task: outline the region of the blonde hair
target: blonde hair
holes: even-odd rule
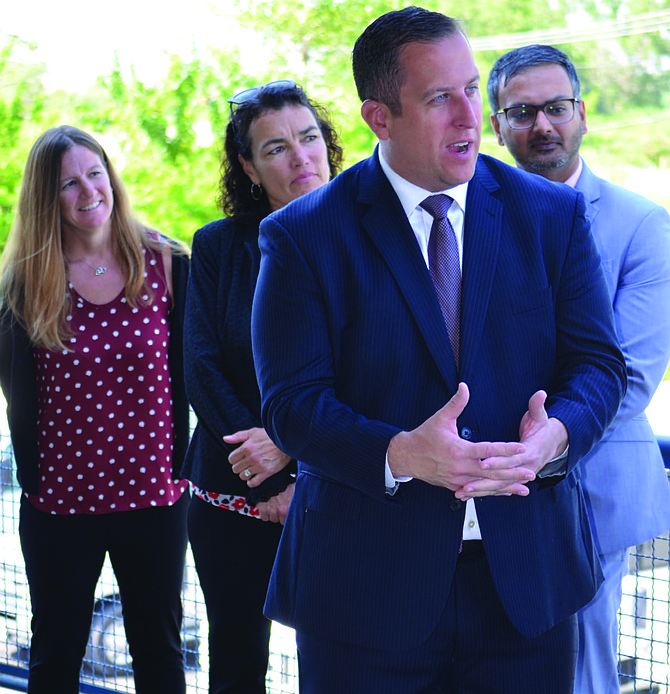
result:
[[[71,126],[65,125],[48,130],[39,137],[30,151],[24,172],[17,213],[0,261],[0,310],[9,308],[23,327],[34,345],[51,349],[65,349],[65,342],[75,334],[67,320],[70,307],[67,270],[63,249],[60,201],[60,179],[62,156],[74,146],[81,145],[95,153],[107,170],[114,195],[112,214],[112,240],[114,256],[126,275],[125,298],[134,307],[143,293],[153,298],[144,278],[145,267],[144,248],[160,253],[166,243],[158,235],[145,227],[134,217],[124,186],[101,145],[87,133]]]

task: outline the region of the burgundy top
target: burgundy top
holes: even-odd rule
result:
[[[122,292],[109,303],[100,305],[88,302],[69,285],[73,306],[69,320],[77,334],[67,343],[68,351],[34,350],[37,375],[40,486],[38,495],[26,495],[36,509],[53,514],[101,514],[175,503],[187,487],[187,481],[173,481],[171,477],[173,436],[171,386],[168,362],[169,314],[170,299],[153,253],[147,252],[146,278],[154,294],[152,303],[131,308]]]

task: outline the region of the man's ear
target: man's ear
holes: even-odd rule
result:
[[[504,147],[505,145],[500,132],[500,121],[496,114],[491,114],[490,117],[491,124],[493,129],[496,134],[497,140],[499,145]]]
[[[363,102],[361,109],[361,115],[368,126],[380,141],[388,140],[390,136],[390,124],[393,117],[385,104],[375,100],[370,99]]]
[[[257,174],[256,170],[251,161],[247,160],[238,153],[238,159],[244,171],[249,178],[253,184],[260,184],[260,179]]]
[[[580,119],[581,123],[581,133],[583,134],[587,133],[586,116],[586,110],[584,101],[581,99],[577,105],[578,115]]]

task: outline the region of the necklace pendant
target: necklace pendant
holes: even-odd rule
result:
[[[97,266],[99,267],[95,268],[94,273],[96,277],[101,275],[105,273],[107,271],[107,267],[105,266]]]

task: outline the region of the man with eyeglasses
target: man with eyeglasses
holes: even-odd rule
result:
[[[613,306],[618,334],[627,364],[628,390],[618,414],[598,445],[580,463],[581,479],[605,580],[593,601],[578,613],[579,647],[575,694],[618,694],[620,690],[617,671],[618,630],[617,615],[622,593],[622,579],[628,570],[628,549],[670,529],[670,491],[660,453],[644,411],[663,376],[670,354],[670,218],[666,210],[650,201],[595,176],[578,155],[587,123],[576,70],[566,54],[550,46],[533,45],[510,51],[497,60],[489,75],[488,94],[492,112],[491,121],[500,145],[507,147],[520,168],[554,181],[570,185],[583,193],[594,238],[601,254]]]

